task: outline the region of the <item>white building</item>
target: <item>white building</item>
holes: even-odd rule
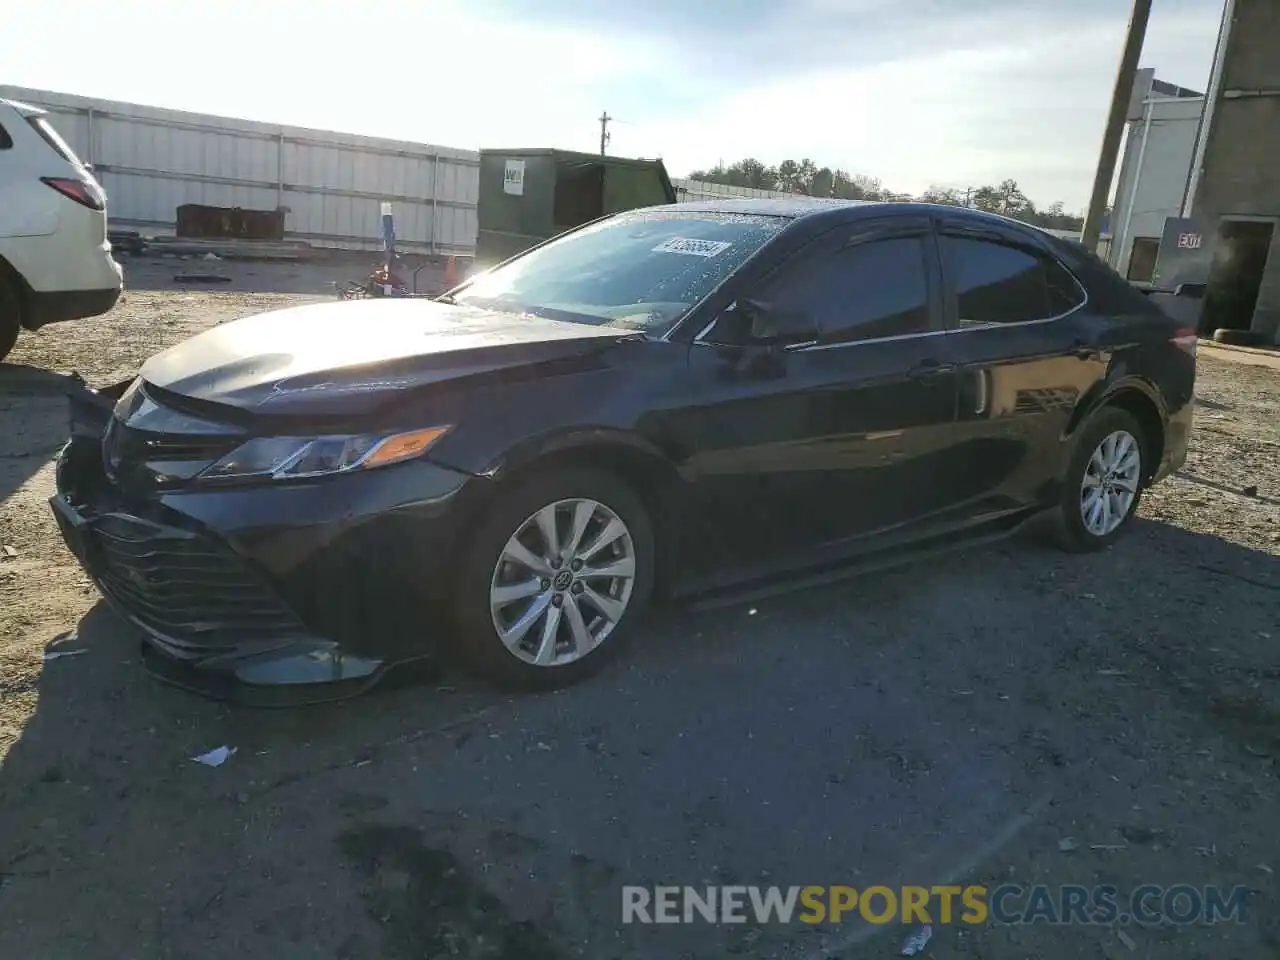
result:
[[[1152,69],[1139,71],[1129,113],[1126,139],[1109,226],[1112,242],[1106,259],[1120,273],[1133,281],[1151,281],[1166,218],[1181,216],[1205,100],[1202,94],[1156,80]]]

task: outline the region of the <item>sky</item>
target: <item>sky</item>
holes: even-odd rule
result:
[[[751,155],[769,164],[794,157],[878,178],[890,189],[917,194],[930,185],[965,187],[1014,178],[1038,205],[1061,201],[1072,211],[1086,203],[1131,3],[1127,0],[771,0],[429,0],[412,3],[345,0],[223,0],[200,2],[137,0],[13,0],[4,15],[0,83],[210,113],[466,148],[553,146],[597,150],[601,110],[612,115],[610,153],[662,158],[673,176]],[[1167,81],[1202,91],[1207,83],[1223,0],[1156,0],[1141,63]]]

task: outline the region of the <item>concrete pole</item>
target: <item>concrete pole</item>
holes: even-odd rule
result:
[[[1082,244],[1091,251],[1097,251],[1101,232],[1101,224],[1110,190],[1136,74],[1152,6],[1152,0],[1135,0],[1105,129],[1089,206],[1082,231]]]

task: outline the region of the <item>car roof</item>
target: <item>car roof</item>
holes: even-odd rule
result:
[[[986,222],[992,225],[1044,234],[1042,230],[1032,225],[984,211],[948,205],[909,201],[879,201],[832,199],[798,195],[784,198],[720,198],[681,203],[674,206],[678,211],[773,216],[800,221],[815,218],[836,222],[897,216],[944,216],[976,223]],[[672,205],[645,208],[654,211],[672,211]]]

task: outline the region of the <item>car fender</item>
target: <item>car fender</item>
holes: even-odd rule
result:
[[[665,466],[675,475],[676,471],[671,460],[656,444],[639,434],[622,428],[603,426],[567,428],[524,439],[485,465],[478,465],[475,474],[498,479],[544,460],[588,452],[593,449],[613,450],[639,456]]]
[[[1063,439],[1072,439],[1092,414],[1125,392],[1137,392],[1153,404],[1161,420],[1166,422],[1168,415],[1167,409],[1159,390],[1152,381],[1134,372],[1119,370],[1112,375],[1099,381],[1083,395],[1077,404]]]
[[[629,484],[648,508],[662,558],[659,567],[659,589],[666,590],[666,580],[683,548],[684,538],[697,526],[696,517],[688,514],[692,499],[687,494],[687,483],[672,459],[653,441],[628,429],[597,426],[564,429],[524,440],[482,468],[467,471],[487,480],[470,509],[483,510],[491,497],[502,489],[504,479],[518,480],[525,470],[554,465],[593,467],[614,472]],[[461,464],[440,463],[455,469],[467,469]]]

